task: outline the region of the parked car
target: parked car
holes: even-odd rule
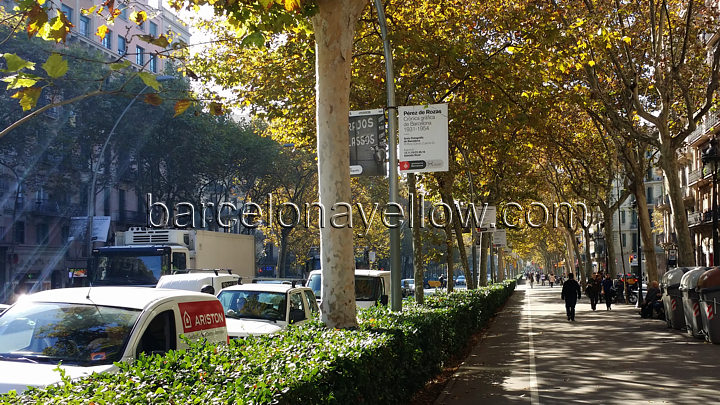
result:
[[[464,275],[460,275],[462,276],[458,276],[455,280],[455,285],[462,286],[466,285],[466,279]]]
[[[266,283],[254,284],[232,286],[224,289],[217,295],[223,307],[227,321],[227,327],[230,338],[240,338],[252,335],[259,335],[275,333],[285,328],[290,324],[300,324],[320,313],[314,294],[310,288],[288,284]]]
[[[401,282],[401,286],[403,297],[405,297],[413,295],[415,291],[414,279],[402,279]]]
[[[378,304],[387,305],[391,296],[391,284],[390,271],[355,269],[355,284],[356,306],[366,308]],[[319,305],[321,299],[322,285],[322,270],[313,270],[309,274],[306,286],[312,289]]]
[[[68,377],[77,378],[95,373],[116,371],[115,362],[132,361],[142,353],[161,354],[171,350],[188,348],[180,334],[192,339],[205,339],[211,343],[227,344],[228,338],[222,306],[216,297],[197,292],[137,287],[93,287],[48,290],[25,296],[0,316],[0,394],[11,390],[24,391],[27,387],[50,385],[61,381],[61,375],[56,369],[59,363]]]

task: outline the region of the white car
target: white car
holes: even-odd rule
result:
[[[0,314],[1,314],[11,306],[7,304],[0,304]]]
[[[391,271],[369,270],[355,269],[355,285],[356,307],[367,308],[379,304],[386,305],[390,302],[391,292]],[[314,270],[309,273],[306,286],[312,289],[319,304],[321,299],[322,287],[322,270]]]
[[[55,369],[61,361],[62,368],[71,379],[96,373],[117,371],[114,362],[134,360],[141,353],[151,354],[186,348],[187,344],[179,338],[181,334],[191,339],[205,338],[211,343],[228,343],[228,338],[223,309],[216,297],[197,292],[136,287],[93,287],[49,290],[25,296],[0,316],[0,394],[12,390],[23,391],[30,386],[45,386],[60,382],[60,373]]]
[[[203,288],[210,288],[209,294],[214,295],[222,289],[231,286],[239,284],[241,278],[238,274],[233,274],[228,272],[224,273],[216,271],[194,271],[186,273],[165,275],[161,276],[155,288],[163,288],[176,289],[203,292]]]
[[[290,284],[254,284],[232,286],[224,289],[217,296],[223,307],[227,321],[228,335],[232,338],[240,338],[252,335],[261,335],[275,333],[287,327],[290,323],[299,324],[315,316],[319,311],[312,289],[305,287],[296,287]]]

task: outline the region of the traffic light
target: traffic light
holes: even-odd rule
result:
[[[630,254],[629,257],[629,263],[634,263],[632,262],[636,260],[636,255],[634,254]]]

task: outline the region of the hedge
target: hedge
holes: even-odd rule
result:
[[[406,299],[403,312],[395,313],[382,306],[358,311],[359,327],[354,330],[327,329],[317,321],[290,328],[277,334],[232,341],[229,346],[192,344],[189,349],[170,352],[164,355],[142,356],[133,363],[117,363],[121,370],[113,374],[96,374],[80,380],[71,381],[67,378],[60,384],[42,388],[33,388],[22,394],[11,393],[0,396],[1,403],[61,403],[130,404],[161,403],[192,404],[238,403],[247,404],[343,403],[364,404],[405,402],[420,388],[440,371],[446,361],[466,345],[469,337],[483,327],[514,290],[515,280],[475,290],[462,290],[451,293],[426,296],[425,305],[415,305],[412,299]]]

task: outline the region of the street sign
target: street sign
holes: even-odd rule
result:
[[[496,207],[483,204],[480,205],[471,204],[459,207],[458,218],[456,218],[460,221],[463,233],[470,233],[473,226],[477,226],[477,232],[494,232],[495,228],[497,214]],[[472,210],[475,210],[474,217]]]
[[[94,216],[91,237],[92,242],[106,242],[109,230],[111,220],[111,216]],[[85,238],[86,230],[88,226],[88,217],[71,217],[69,240],[78,240],[83,241]]]
[[[493,234],[493,247],[507,247],[506,230],[504,229],[496,229],[494,233]]]
[[[402,106],[398,108],[399,124],[399,168],[401,173],[422,172],[440,172],[449,170],[448,143],[448,104],[430,104],[432,105]]]
[[[350,172],[351,176],[387,176],[387,171],[386,165],[387,159],[387,138],[385,130],[385,117],[383,109],[372,109],[374,110],[350,111],[349,122],[350,150]]]

